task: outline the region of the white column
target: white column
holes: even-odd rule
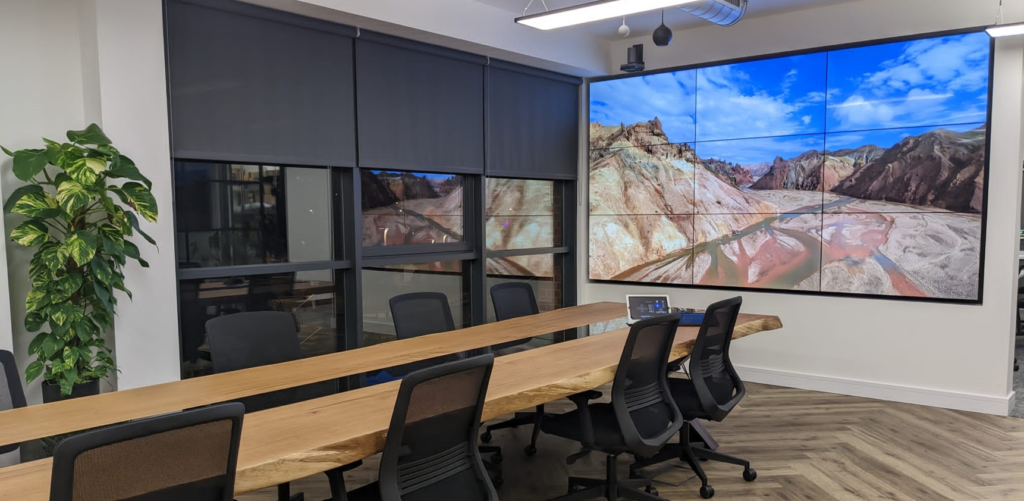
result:
[[[95,14],[95,59],[98,70],[92,83],[98,85],[100,124],[120,150],[133,159],[141,170],[152,182],[160,214],[158,224],[142,223],[143,227],[157,242],[159,250],[136,237],[142,256],[152,266],[146,270],[133,261],[125,269],[125,286],[134,293],[134,301],[121,293],[115,318],[116,358],[119,367],[118,388],[122,390],[176,380],[180,378],[177,294],[172,197],[172,180],[164,48],[163,9],[161,0],[92,0]],[[89,63],[88,44],[84,44],[83,61]]]

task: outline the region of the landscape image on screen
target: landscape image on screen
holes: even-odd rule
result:
[[[486,206],[485,229],[487,251],[496,251],[547,248],[560,246],[559,232],[555,231],[556,221],[559,216],[554,209],[558,206],[554,181],[487,177],[486,182]],[[553,258],[549,255],[541,254],[509,257],[491,257],[486,260],[487,274],[503,275],[553,277]]]
[[[591,280],[697,285],[978,301],[980,289],[989,92],[990,39],[985,32],[905,41],[601,81],[590,83],[589,222]]]
[[[463,179],[459,175],[370,170],[361,170],[361,181],[364,246],[381,246],[411,244],[432,244],[458,242],[462,240],[464,220],[463,203]]]

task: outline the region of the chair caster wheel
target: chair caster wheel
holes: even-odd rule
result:
[[[757,477],[757,471],[751,468],[748,468],[743,471],[743,479],[748,482],[753,482]]]
[[[714,497],[715,491],[713,487],[709,485],[706,485],[701,487],[699,491],[700,495],[703,499],[708,499]]]
[[[491,432],[487,431],[485,433],[481,434],[480,439],[482,442],[486,444],[491,442],[493,438]]]
[[[532,456],[536,455],[537,451],[537,447],[531,444],[532,445],[525,446],[524,451],[527,456]]]
[[[643,490],[647,493],[654,496],[658,496],[659,494],[657,489],[653,486],[648,486]]]
[[[490,462],[495,465],[500,465],[503,461],[503,455],[500,453],[495,453],[490,457]]]

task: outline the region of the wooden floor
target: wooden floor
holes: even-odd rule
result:
[[[715,500],[877,500],[1024,500],[1024,419],[999,417],[763,385],[748,384],[748,397],[724,422],[707,425],[721,445],[719,451],[749,459],[759,476],[752,484],[742,481],[740,467],[704,462],[711,484],[716,488]],[[565,493],[567,475],[601,477],[604,458],[598,452],[568,468],[563,457],[579,449],[579,445],[556,437],[541,435],[538,454],[530,459],[521,451],[529,436],[527,428],[495,432],[495,443],[504,447],[504,484],[499,491],[500,499],[520,501],[545,500]],[[293,483],[293,492],[304,491],[307,500],[316,501],[330,497],[325,477],[320,476]],[[699,481],[693,479],[677,487],[656,483],[662,497],[673,500],[698,499]],[[349,489],[373,480],[377,473],[375,460],[348,475]],[[691,471],[675,467],[657,478],[674,484],[692,477]],[[276,491],[266,490],[239,497],[239,501],[268,501],[276,499]],[[553,411],[570,408],[569,402],[549,405]]]

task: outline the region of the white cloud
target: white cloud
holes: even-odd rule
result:
[[[985,92],[988,80],[988,37],[982,34],[951,38],[920,40],[909,44],[897,58],[880,63],[878,71],[864,75],[853,92],[844,94],[839,88],[829,88],[830,108],[832,114],[838,121],[838,130],[947,123],[979,122],[986,120],[987,96],[969,103],[956,93]]]
[[[810,124],[812,119],[811,116],[807,115],[803,115],[805,116],[801,117],[801,121],[804,125],[808,125]]]

